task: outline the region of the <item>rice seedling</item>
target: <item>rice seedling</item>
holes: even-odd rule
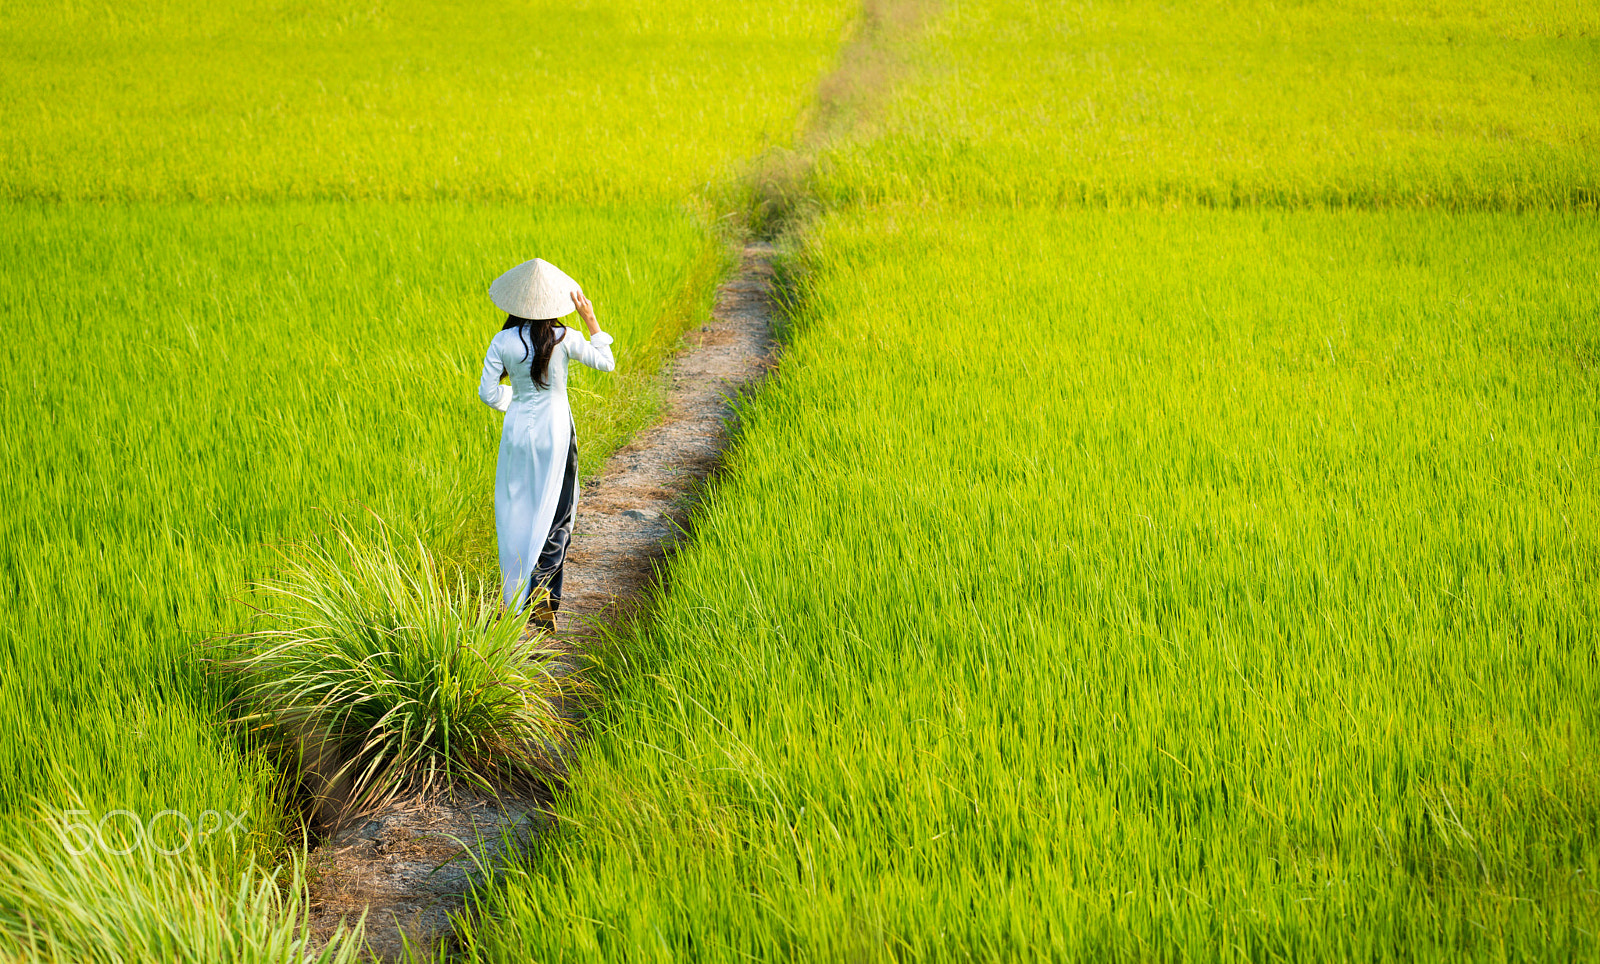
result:
[[[498,582],[446,574],[419,537],[400,546],[387,526],[334,518],[328,538],[286,549],[282,572],[257,584],[260,627],[225,642],[220,668],[239,675],[239,721],[267,734],[268,749],[305,777],[320,819],[329,825],[382,806],[401,794],[430,794],[463,784],[492,794],[504,789],[527,789],[557,767],[577,683],[560,679],[562,658],[543,634],[529,632],[525,614],[501,606]]]
[[[68,813],[44,813],[23,838],[0,845],[0,955],[19,964],[123,964],[130,961],[257,964],[343,964],[359,959],[364,920],[316,942],[308,930],[304,868],[298,860],[269,870],[248,859],[237,870],[205,859],[175,859],[169,854],[194,841],[184,836],[154,847],[113,839],[109,850],[94,844],[92,833]]]
[[[1370,212],[1045,212],[901,206],[824,217],[797,265],[795,332],[778,376],[741,411],[742,438],[651,625],[635,638],[556,812],[563,826],[490,896],[468,938],[470,960],[1544,960],[1593,957],[1600,909],[1600,687],[1590,629],[1600,615],[1600,363],[1594,339],[1600,230],[1584,216]]]

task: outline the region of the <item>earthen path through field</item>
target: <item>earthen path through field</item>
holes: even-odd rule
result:
[[[560,621],[561,635],[578,643],[597,622],[643,604],[663,558],[683,528],[695,498],[716,466],[728,439],[734,398],[771,366],[773,360],[772,315],[773,247],[762,242],[745,245],[737,274],[719,288],[711,319],[686,333],[684,346],[664,372],[667,383],[663,417],[611,458],[600,478],[581,493]],[[532,840],[543,820],[543,800],[469,795],[453,799],[403,802],[346,829],[312,851],[311,925],[323,940],[345,919],[367,914],[366,933],[373,955],[382,960],[404,960],[404,942],[425,953],[451,937],[450,915],[464,910],[466,892],[485,866],[503,858],[502,832],[522,845]]]
[[[647,602],[649,589],[728,442],[733,399],[773,365],[773,247],[755,241],[744,246],[737,274],[719,288],[711,320],[686,333],[684,347],[662,375],[667,380],[664,417],[613,456],[599,479],[581,493],[574,539],[568,558],[560,634],[578,646],[591,628]],[[541,800],[502,797],[494,801],[476,798],[393,807],[319,845],[312,855],[312,927],[325,938],[341,920],[366,912],[369,946],[379,959],[403,959],[403,940],[424,953],[451,940],[450,914],[460,912],[479,867],[502,859],[501,834],[525,844],[539,831],[546,807]],[[763,230],[798,230],[813,207],[805,198],[807,175],[818,151],[866,135],[886,93],[909,67],[905,44],[939,8],[939,0],[865,0],[855,34],[842,48],[833,70],[821,80],[795,153],[778,152],[756,160],[748,177],[756,219]]]

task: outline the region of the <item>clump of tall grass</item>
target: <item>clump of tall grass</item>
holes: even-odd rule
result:
[[[286,549],[282,572],[257,584],[262,627],[228,640],[220,666],[242,677],[237,719],[265,737],[266,746],[303,779],[319,820],[328,825],[384,805],[402,793],[429,793],[462,783],[489,792],[533,784],[553,769],[562,735],[570,725],[559,703],[575,684],[558,676],[560,655],[543,636],[529,633],[522,614],[503,608],[497,587],[457,571],[447,575],[420,538],[401,545],[381,523],[360,528],[336,518],[330,538]]]
[[[363,943],[364,919],[339,928],[321,947],[309,931],[305,871],[299,860],[267,870],[252,859],[234,874],[220,870],[214,853],[169,855],[151,846],[114,850],[90,846],[79,852],[58,829],[67,824],[52,817],[30,826],[0,846],[0,958],[10,961],[85,964],[138,961],[229,962],[236,964],[338,964],[355,961]]]

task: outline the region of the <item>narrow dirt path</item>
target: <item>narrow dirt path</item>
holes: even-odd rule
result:
[[[669,381],[663,418],[614,455],[599,480],[581,492],[573,543],[567,562],[565,594],[560,623],[564,635],[578,641],[606,618],[638,607],[726,445],[734,397],[773,366],[771,245],[753,242],[745,247],[738,273],[719,288],[711,320],[685,335],[685,345],[663,374]],[[503,860],[505,839],[524,846],[538,833],[546,801],[508,796],[495,801],[473,793],[451,799],[400,803],[322,842],[310,855],[312,932],[325,940],[342,919],[368,914],[366,931],[373,958],[385,961],[404,961],[406,943],[425,956],[450,939],[450,914],[463,910],[467,891],[482,876],[480,868]]]
[[[771,366],[773,350],[771,327],[772,246],[761,243],[747,244],[738,273],[719,289],[711,320],[685,336],[687,346],[672,363],[664,418],[613,455],[599,483],[581,492],[577,525],[568,559],[561,627],[579,634],[614,610],[634,606],[653,577],[654,564],[661,559],[684,524],[697,492],[716,466],[727,440],[732,397]]]

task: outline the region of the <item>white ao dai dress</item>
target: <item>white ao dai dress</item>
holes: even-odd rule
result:
[[[576,330],[558,326],[544,390],[535,385],[530,372],[531,340],[514,328],[502,330],[493,338],[486,353],[479,388],[480,400],[505,414],[498,457],[495,490],[495,510],[499,560],[503,579],[503,597],[507,606],[522,607],[535,580],[535,568],[550,536],[561,499],[571,443],[576,435],[567,394],[567,367],[572,359],[605,373],[615,369],[610,335],[601,331],[588,341]],[[571,503],[576,508],[576,478],[572,479]],[[510,386],[499,384],[502,375],[509,375]]]

